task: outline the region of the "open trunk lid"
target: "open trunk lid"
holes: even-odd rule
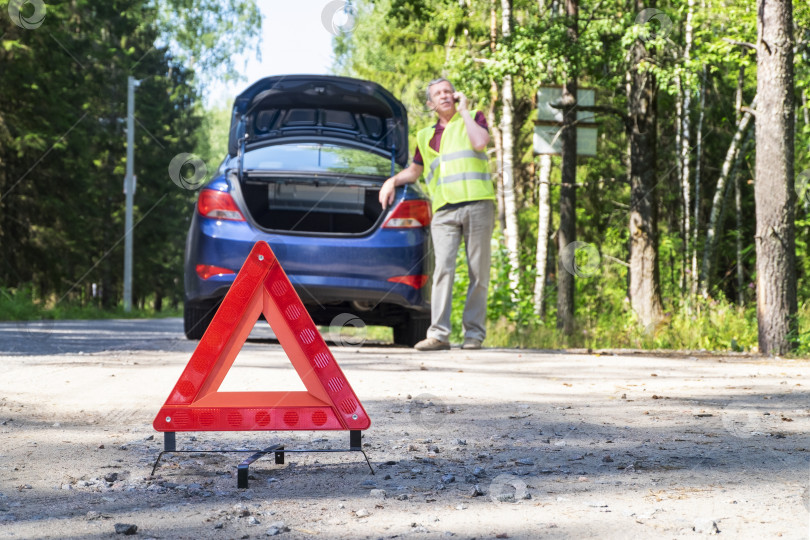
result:
[[[269,77],[257,81],[235,99],[229,135],[228,153],[232,158],[237,156],[241,139],[247,135],[245,150],[262,145],[303,141],[350,145],[387,157],[403,168],[408,164],[408,139],[407,114],[403,104],[381,86],[373,82],[350,78],[319,75],[290,75]]]

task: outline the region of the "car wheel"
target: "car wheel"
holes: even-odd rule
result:
[[[199,303],[187,301],[184,305],[184,331],[187,338],[191,340],[200,340],[211,322],[216,311],[217,305],[213,303]]]
[[[427,317],[417,317],[411,316],[403,323],[393,327],[394,344],[412,347],[421,340],[425,339],[427,331],[430,326],[430,319]]]

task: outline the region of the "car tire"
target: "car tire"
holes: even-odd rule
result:
[[[403,323],[393,327],[393,336],[395,344],[409,347],[413,347],[417,343],[425,338],[426,334],[431,322],[428,317],[417,317],[411,316]]]
[[[210,324],[216,311],[217,305],[212,303],[200,303],[187,301],[184,305],[184,331],[187,339],[194,340],[199,340],[203,335]]]

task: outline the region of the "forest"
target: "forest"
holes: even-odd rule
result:
[[[139,80],[134,118],[136,189],[133,232],[136,249],[133,272],[133,304],[159,311],[182,303],[182,268],[184,241],[196,192],[179,188],[169,178],[168,167],[175,155],[186,152],[210,158],[209,127],[201,96],[207,82],[237,75],[232,58],[236,52],[255,45],[260,26],[259,11],[250,0],[175,0],[163,3],[135,0],[102,2],[85,0],[54,3],[13,0],[0,12],[0,96],[0,244],[3,253],[0,269],[0,319],[58,317],[66,311],[74,315],[93,305],[98,315],[121,308],[123,283],[124,181],[126,158],[127,78]],[[222,158],[221,154],[209,162],[212,171]]]
[[[810,6],[806,2],[731,0],[423,0],[357,0],[345,5],[352,22],[335,35],[333,73],[377,81],[407,104],[412,148],[417,130],[436,121],[425,104],[426,82],[443,75],[485,113],[493,140],[488,150],[498,189],[498,223],[488,310],[490,346],[693,349],[803,354],[810,350],[810,310],[807,260],[810,202]],[[18,22],[38,24],[29,1],[22,21],[3,17],[0,80],[0,320],[23,316],[33,304],[38,318],[69,304],[117,310],[121,296],[126,76],[141,80],[137,110],[137,179],[135,296],[138,307],[160,311],[181,304],[183,244],[195,191],[178,188],[166,175],[167,164],[181,151],[201,155],[211,170],[219,163],[225,111],[204,110],[200,96],[208,80],[235,74],[231,53],[254,45],[260,24],[255,4],[246,0],[153,3],[135,2],[78,2],[49,5],[40,26],[31,30]],[[454,291],[454,327],[460,328],[460,311],[467,285],[464,256],[461,251]],[[537,153],[537,134],[553,127],[555,154]],[[577,154],[578,138],[586,138],[586,128],[596,129],[595,155]],[[540,118],[540,107],[557,116],[553,123]],[[580,98],[592,90],[593,104]]]
[[[413,132],[434,121],[424,103],[424,83],[439,75],[449,78],[486,113],[494,142],[490,151],[498,182],[500,247],[495,263],[489,313],[495,338],[527,346],[627,346],[700,349],[749,350],[776,353],[807,349],[806,265],[810,125],[808,119],[810,8],[806,3],[777,2],[778,12],[762,11],[758,21],[756,2],[731,0],[625,1],[595,0],[421,2],[384,0],[357,3],[354,28],[336,39],[337,72],[378,81],[402,96],[408,105]],[[559,155],[541,155],[534,151],[540,106],[559,110]],[[598,129],[596,156],[577,155],[577,122],[588,112]],[[541,88],[558,87],[559,97],[553,104],[537,103]],[[578,88],[594,91],[595,105],[577,104]],[[455,290],[460,305],[466,285],[462,277]],[[757,240],[776,227],[779,232],[757,246]],[[758,292],[775,300],[757,304]]]

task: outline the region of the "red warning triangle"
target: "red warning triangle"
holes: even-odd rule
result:
[[[366,430],[370,425],[370,419],[308,314],[284,271],[266,242],[256,243],[195,350],[185,369],[153,423],[153,427],[159,432],[192,431],[311,430]],[[219,388],[262,312],[308,391],[244,392],[218,392]]]

